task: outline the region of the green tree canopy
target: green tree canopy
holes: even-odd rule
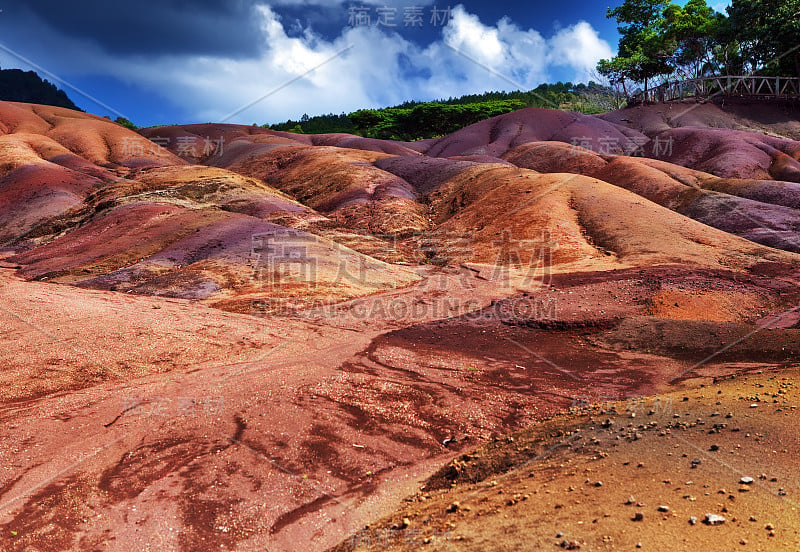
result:
[[[630,82],[643,83],[646,95],[651,79],[676,73],[685,79],[717,74],[745,74],[752,73],[783,76],[800,75],[800,0],[734,0],[727,10],[727,16],[709,7],[706,0],[689,0],[682,6],[662,0],[625,0],[619,7],[607,10],[607,16],[616,19],[620,36],[617,57],[598,62],[597,70],[614,84]]]
[[[728,10],[732,38],[738,41],[745,64],[751,71],[767,74],[800,76],[800,0],[734,0]]]
[[[677,72],[688,78],[697,78],[717,71],[722,61],[718,56],[722,30],[726,20],[725,16],[707,5],[705,0],[689,0],[684,7],[672,3],[663,11],[664,23],[668,38],[674,48],[673,57],[669,60]]]
[[[618,56],[611,60],[602,60],[597,69],[611,80],[627,79],[644,83],[645,91],[648,89],[649,81],[655,77],[672,73],[672,67],[669,62],[674,53],[676,46],[665,27],[666,21],[663,15],[668,3],[663,0],[627,0],[621,5],[607,11],[607,16],[617,20],[620,37]]]

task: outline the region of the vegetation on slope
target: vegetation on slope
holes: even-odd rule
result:
[[[347,114],[313,116],[304,115],[299,121],[292,120],[269,126],[272,130],[276,130],[316,134],[342,132],[375,138],[411,141],[442,136],[474,123],[508,112],[528,107],[541,107],[563,109],[587,113],[602,113],[618,107],[620,99],[611,89],[593,82],[576,84],[559,82],[555,84],[543,84],[531,91],[489,92],[430,102],[407,102],[397,106],[380,109],[366,109]]]
[[[0,100],[41,104],[67,108],[80,111],[78,107],[72,102],[65,92],[46,80],[42,79],[39,75],[32,71],[24,71],[17,69],[0,69]]]

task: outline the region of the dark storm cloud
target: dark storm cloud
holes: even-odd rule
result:
[[[6,19],[26,13],[34,16],[59,33],[74,38],[91,40],[110,53],[120,55],[194,54],[245,57],[256,55],[263,43],[258,19],[253,12],[254,0],[142,0],[135,1],[81,0],[74,1],[54,0],[5,0],[0,6]]]

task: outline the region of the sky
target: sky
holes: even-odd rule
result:
[[[349,112],[357,109],[395,105],[408,100],[426,101],[494,90],[529,90],[542,83],[559,81],[588,82],[598,60],[614,56],[618,39],[615,22],[605,17],[606,9],[620,4],[622,0],[591,1],[564,0],[536,2],[417,0],[365,0],[358,2],[335,0],[142,0],[136,2],[89,0],[0,0],[0,67],[33,70],[65,91],[85,111],[114,118],[123,116],[142,126],[212,122],[251,124],[274,123],[316,114]],[[729,1],[710,0],[709,4],[722,11]]]

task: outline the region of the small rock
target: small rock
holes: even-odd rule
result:
[[[748,476],[745,476],[740,479],[739,483],[743,485],[748,485],[753,484],[754,480],[753,478]]]
[[[642,512],[636,512],[633,517],[632,520],[633,521],[643,521],[644,517],[644,513]]]
[[[658,511],[661,512],[666,513],[670,511],[670,507],[665,505],[661,505],[658,507]]]
[[[704,523],[711,526],[721,525],[725,523],[726,518],[717,514],[707,513],[705,516]]]
[[[396,525],[397,530],[398,529],[404,529],[408,528],[411,524],[411,522],[409,518],[408,517],[404,517],[401,522],[400,524]]]
[[[692,525],[696,525],[697,521],[697,517],[693,516],[692,515],[689,519],[689,524]]]
[[[460,503],[456,501],[447,507],[446,512],[449,513],[453,513],[458,511],[460,507]]]

